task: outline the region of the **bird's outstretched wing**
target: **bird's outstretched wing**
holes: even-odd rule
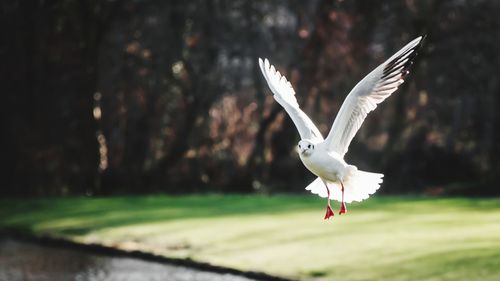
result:
[[[294,123],[300,135],[301,139],[316,139],[323,140],[321,133],[311,120],[300,108],[296,99],[294,90],[288,80],[277,71],[273,65],[270,65],[268,59],[263,60],[259,57],[259,65],[263,75],[267,82],[269,87],[273,93],[274,98],[286,111]]]
[[[342,105],[325,141],[327,150],[335,152],[343,157],[347,151],[350,143],[360,127],[369,112],[373,111],[377,106],[394,92],[404,81],[405,76],[409,73],[408,69],[410,67],[423,38],[419,37],[412,41],[361,80],[351,91]]]

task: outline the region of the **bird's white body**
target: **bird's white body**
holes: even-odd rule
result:
[[[383,174],[360,171],[356,167],[345,162],[344,157],[350,143],[369,112],[373,111],[378,105],[388,97],[402,84],[423,37],[418,37],[412,41],[371,72],[354,87],[345,100],[336,117],[327,137],[323,138],[322,134],[307,115],[300,109],[290,82],[283,76],[266,60],[259,59],[260,68],[276,100],[286,111],[298,129],[301,139],[298,145],[300,159],[307,169],[319,177],[305,188],[320,196],[342,201],[341,213],[345,211],[344,202],[361,201],[367,198],[377,190],[382,182]],[[333,214],[329,204],[325,218],[329,218]]]
[[[329,152],[321,153],[321,151],[326,151],[324,142],[320,142],[315,145],[315,149],[310,155],[306,155],[299,153],[300,158],[305,167],[314,174],[328,182],[335,183],[333,182],[343,181],[345,177],[348,173],[348,165],[340,155],[334,152]]]
[[[354,201],[361,201],[367,198],[378,190],[382,182],[383,174],[367,172],[358,170],[356,166],[348,164],[341,155],[334,151],[327,150],[327,141],[319,141],[301,140],[299,143],[299,157],[306,168],[319,177],[305,188],[323,198],[327,197],[342,202],[350,203]],[[346,189],[341,193],[341,182]],[[306,147],[311,143],[312,149]],[[329,191],[324,186],[328,186]]]

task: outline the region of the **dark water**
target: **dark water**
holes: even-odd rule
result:
[[[196,270],[180,266],[168,265],[131,258],[102,256],[76,250],[44,246],[6,238],[0,238],[0,281],[27,281],[31,280],[42,281],[67,281],[71,280],[80,281],[131,281],[140,280],[153,281],[157,280],[168,281],[253,281],[250,279],[230,274],[221,274]]]

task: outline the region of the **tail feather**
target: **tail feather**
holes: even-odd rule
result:
[[[370,195],[375,193],[379,188],[382,182],[383,174],[378,173],[374,173],[357,170],[351,173],[345,180],[343,183],[345,189],[344,192],[344,200],[346,203],[350,203],[354,201],[361,201],[367,199]],[[326,188],[322,180],[319,177],[306,187],[306,190],[310,190],[312,193],[324,198],[328,197]],[[342,198],[342,195],[340,183],[336,182],[334,183],[328,182],[328,186],[330,191],[330,199],[336,200],[341,202]]]

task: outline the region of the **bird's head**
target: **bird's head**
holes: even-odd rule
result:
[[[311,141],[305,140],[301,140],[298,144],[298,151],[301,156],[309,156],[313,153],[315,146]]]

